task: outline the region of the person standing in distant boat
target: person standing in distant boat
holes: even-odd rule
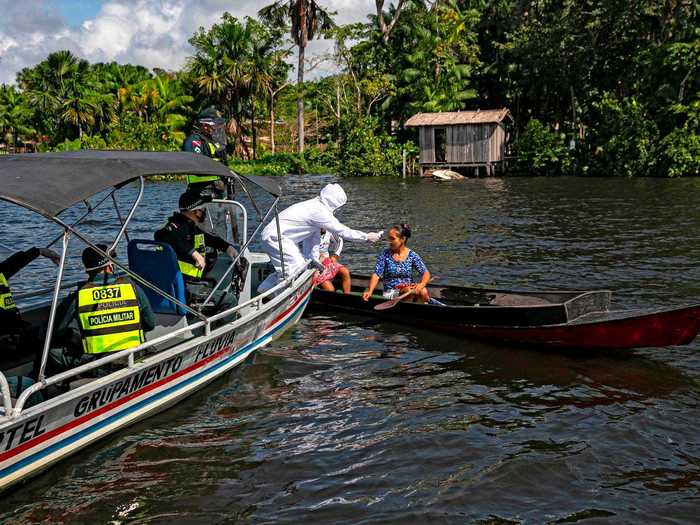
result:
[[[343,239],[321,228],[321,235],[319,247],[319,261],[325,269],[314,278],[314,284],[324,291],[334,292],[335,290],[332,280],[337,276],[340,276],[342,292],[348,294],[351,289],[351,277],[349,269],[337,261],[342,250],[343,244]]]
[[[368,301],[381,279],[383,283],[383,297],[392,300],[412,287],[414,292],[403,300],[423,304],[427,303],[430,299],[426,286],[430,279],[430,273],[419,255],[408,248],[406,244],[411,235],[410,225],[406,224],[400,224],[389,229],[388,234],[389,248],[384,250],[377,258],[374,272],[370,279],[369,285],[363,294],[363,300]],[[420,280],[417,284],[413,278],[413,270],[420,275]]]

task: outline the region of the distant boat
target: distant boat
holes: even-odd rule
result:
[[[466,177],[454,171],[445,169],[440,169],[431,171],[430,175],[434,180],[439,181],[446,181],[461,180],[466,178]]]

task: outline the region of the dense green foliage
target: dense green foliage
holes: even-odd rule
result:
[[[269,176],[284,175],[289,173],[312,174],[324,174],[333,173],[338,170],[335,152],[327,150],[323,151],[317,148],[308,148],[302,153],[288,153],[266,154],[260,158],[252,161],[234,160],[229,162],[230,167],[239,173],[246,175],[265,175]]]
[[[377,12],[362,23],[335,27],[320,1],[281,0],[262,10],[260,19],[237,19],[227,13],[211,28],[201,28],[190,40],[194,52],[182,72],[151,71],[132,65],[90,64],[65,51],[50,54],[43,62],[19,72],[16,86],[0,86],[0,142],[38,139],[44,148],[104,147],[109,148],[177,149],[194,116],[203,108],[215,104],[228,120],[229,150],[237,169],[275,174],[290,171],[306,173],[334,169],[346,175],[397,175],[401,173],[402,149],[415,156],[416,133],[402,125],[414,112],[509,107],[514,118],[510,153],[517,158],[517,173],[674,177],[700,174],[700,8],[696,2],[597,0],[411,0],[377,1]],[[297,69],[297,83],[290,81],[292,49],[303,52],[309,39],[323,36],[334,40],[333,51],[325,59],[336,73],[304,82],[304,70]],[[312,147],[303,155],[292,153],[305,143]],[[300,5],[310,17],[299,19]]]

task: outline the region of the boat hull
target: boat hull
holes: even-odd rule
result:
[[[519,292],[446,286],[429,286],[431,296],[450,302],[448,306],[422,305],[402,302],[390,309],[378,311],[373,307],[384,300],[375,296],[365,303],[358,292],[366,278],[360,277],[354,293],[345,294],[313,290],[310,308],[317,311],[336,309],[365,314],[390,321],[418,326],[441,332],[461,335],[481,340],[511,344],[566,349],[619,349],[666,346],[688,344],[695,338],[700,328],[700,305],[660,310],[609,312],[610,293],[606,291],[580,292]],[[471,302],[475,298],[484,302]],[[457,300],[468,304],[455,304]]]
[[[416,321],[416,324],[441,331],[463,335],[477,339],[523,345],[565,349],[626,349],[644,347],[659,347],[688,344],[694,340],[700,329],[700,305],[681,308],[648,312],[626,312],[619,318],[615,316],[616,312],[611,312],[609,317],[603,316],[584,322],[536,327],[461,325]]]
[[[241,363],[256,350],[268,344],[300,319],[309,301],[311,293],[311,272],[306,272],[287,291],[263,306],[260,311],[213,330],[209,336],[201,336],[146,359],[134,366],[98,379],[46,402],[22,411],[18,417],[3,421],[0,425],[0,491],[37,474],[52,465],[100,439],[137,421],[162,411],[207,385]]]

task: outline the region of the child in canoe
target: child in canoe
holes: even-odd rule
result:
[[[350,271],[343,265],[337,262],[343,247],[343,239],[321,228],[321,237],[319,247],[319,261],[324,267],[323,271],[316,275],[314,282],[320,289],[331,292],[335,291],[332,280],[337,276],[340,277],[343,293],[349,293],[351,288],[351,278]]]
[[[423,304],[430,300],[426,286],[430,279],[430,273],[419,255],[410,249],[406,244],[411,235],[410,225],[406,224],[400,224],[389,229],[388,234],[389,248],[385,250],[378,256],[373,274],[368,287],[363,294],[363,299],[367,302],[374,291],[381,278],[384,290],[383,296],[387,299],[393,299],[413,287],[414,293],[406,297],[403,301],[411,301]],[[413,278],[413,270],[421,277],[417,284]]]

